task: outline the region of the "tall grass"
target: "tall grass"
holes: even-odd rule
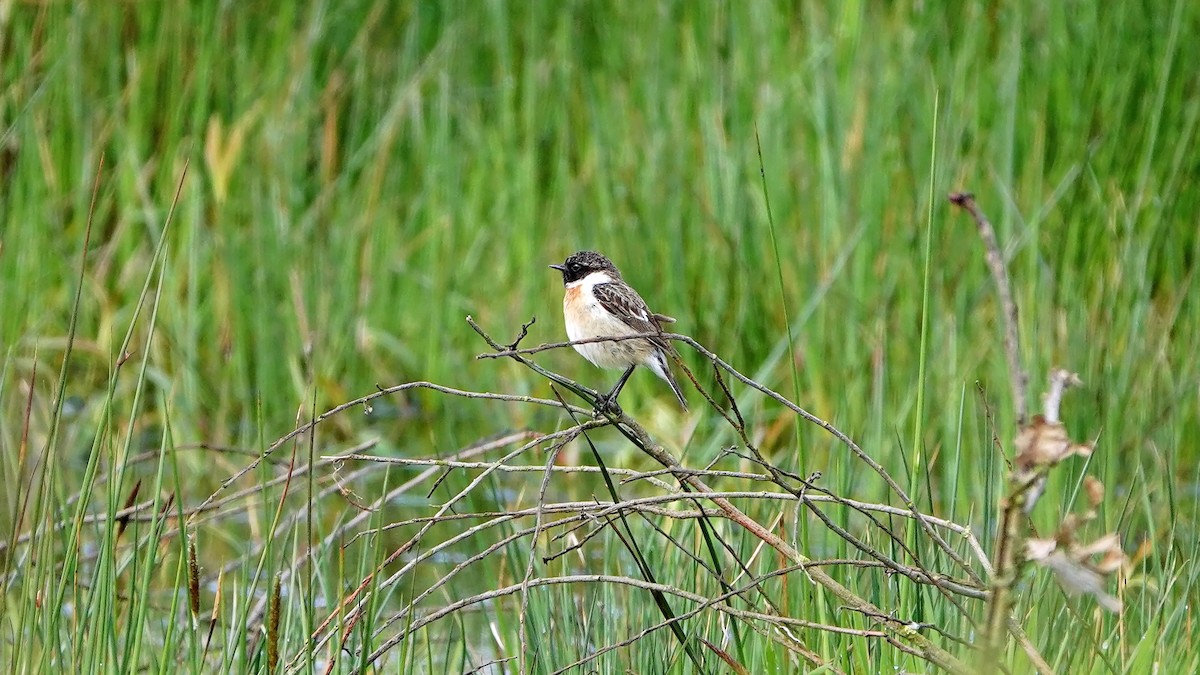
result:
[[[546,384],[509,364],[470,358],[485,347],[463,322],[468,313],[507,341],[532,314],[531,342],[561,338],[560,284],[545,266],[582,247],[606,251],[657,310],[679,317],[678,327],[774,389],[789,391],[795,375],[802,405],[846,430],[897,476],[914,470],[910,491],[924,509],[990,530],[1004,463],[992,435],[1007,443],[1013,427],[997,313],[975,229],[941,200],[951,189],[971,189],[995,220],[1013,276],[1025,359],[1036,382],[1054,364],[1077,371],[1088,386],[1065,406],[1067,426],[1099,436],[1088,470],[1110,488],[1100,525],[1120,531],[1134,562],[1120,589],[1127,610],[1110,617],[1037,576],[1017,604],[1032,640],[1060,672],[1189,672],[1200,659],[1192,646],[1200,421],[1200,304],[1196,299],[1200,92],[1200,11],[1190,2],[1036,3],[429,3],[355,0],[305,3],[16,3],[0,8],[0,352],[0,534],[33,539],[1,551],[0,662],[14,670],[264,670],[257,609],[282,573],[282,654],[302,652],[306,634],[390,552],[392,539],[321,543],[329,531],[360,513],[341,496],[308,497],[331,484],[332,468],[257,492],[237,519],[179,519],[276,439],[320,412],[384,386],[413,380],[550,397]],[[563,424],[548,413],[415,392],[373,403],[371,415],[343,414],[323,422],[316,440],[286,447],[229,490],[260,486],[314,457],[377,438],[376,454],[448,454],[493,433]],[[548,588],[530,592],[527,614],[540,643],[531,667],[551,671],[604,642],[662,620],[645,594]],[[781,465],[868,500],[884,494],[820,429],[801,424],[749,391],[734,390],[763,447]],[[468,669],[514,653],[517,604],[496,603],[470,622],[434,624],[394,656],[407,670]],[[653,379],[636,374],[621,401],[697,467],[737,440],[704,412],[682,419]],[[850,672],[917,666],[906,657],[815,634],[810,645]],[[1034,528],[1050,529],[1076,495],[1083,465],[1053,477]],[[658,650],[626,649],[599,663],[604,671],[660,672],[672,638],[660,630]],[[791,612],[868,626],[794,583],[777,582]],[[446,592],[448,600],[521,578],[530,552],[514,545],[505,568]],[[186,536],[198,545],[202,606],[197,627],[186,617]],[[742,657],[753,672],[791,670],[784,654],[750,636]],[[565,350],[538,360],[598,388],[611,380]],[[403,496],[366,519],[377,527],[428,510],[424,493]],[[491,505],[513,505],[537,492],[537,482],[489,482]],[[933,594],[897,600],[933,624],[953,617]],[[573,476],[550,486],[556,495],[604,495],[600,482]],[[606,540],[588,552],[586,570],[619,563],[620,544]],[[368,500],[382,494],[383,472],[371,470],[348,484]],[[610,465],[642,467],[645,461],[602,434]],[[127,500],[155,502],[146,522],[112,517]],[[810,549],[845,546],[808,527]],[[186,162],[191,162],[172,222],[166,218]],[[434,502],[466,484],[451,473]],[[206,617],[221,598],[212,640]],[[315,545],[312,566],[292,564]],[[413,477],[391,471],[388,487]]]

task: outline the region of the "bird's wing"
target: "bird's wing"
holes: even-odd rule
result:
[[[605,283],[595,285],[592,290],[596,298],[605,309],[639,333],[662,333],[662,323],[675,322],[672,318],[651,312],[645,302],[630,285],[622,283]],[[651,338],[655,345],[669,352],[673,350],[668,340]]]

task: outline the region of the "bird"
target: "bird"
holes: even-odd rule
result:
[[[572,341],[663,332],[663,325],[676,322],[674,318],[651,311],[637,291],[624,281],[620,272],[609,258],[595,251],[580,251],[571,255],[561,264],[553,264],[548,266],[561,272],[565,289],[563,306],[567,336]],[[598,402],[603,409],[615,403],[616,397],[637,366],[644,366],[668,384],[685,411],[688,405],[669,365],[669,358],[677,353],[667,338],[650,337],[625,340],[593,342],[573,345],[574,349],[592,364],[601,368],[624,369],[624,373],[610,392]]]

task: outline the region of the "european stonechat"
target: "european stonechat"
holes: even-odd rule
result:
[[[591,251],[581,251],[569,256],[563,264],[548,266],[561,272],[565,288],[564,313],[567,336],[572,341],[604,337],[621,337],[631,335],[663,332],[663,324],[675,322],[674,318],[652,312],[639,294],[625,282],[616,266],[604,255]],[[612,403],[636,367],[642,365],[667,382],[685,410],[687,405],[681,390],[671,371],[668,358],[676,352],[667,338],[650,338],[597,342],[572,345],[579,354],[598,367],[624,369],[624,373],[613,389],[601,400],[602,406]]]

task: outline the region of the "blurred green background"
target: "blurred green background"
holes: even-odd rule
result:
[[[889,469],[919,485],[922,507],[987,529],[1002,471],[1014,423],[996,299],[974,224],[945,201],[950,191],[971,190],[998,230],[1013,280],[1034,405],[1052,365],[1078,372],[1087,386],[1066,398],[1065,421],[1076,437],[1100,439],[1088,470],[1110,488],[1100,523],[1119,532],[1147,588],[1178,580],[1169,609],[1195,603],[1194,571],[1174,557],[1196,553],[1197,438],[1200,434],[1200,301],[1196,296],[1200,94],[1200,8],[1191,2],[390,2],[348,0],[337,2],[0,2],[0,351],[0,464],[6,486],[30,484],[30,458],[49,447],[57,463],[50,490],[65,505],[79,489],[92,451],[114,459],[167,442],[260,449],[309,415],[386,386],[419,379],[469,389],[551,396],[547,384],[511,363],[472,360],[487,347],[465,324],[467,314],[505,343],[534,315],[529,344],[562,339],[561,279],[546,266],[583,247],[608,253],[654,308],[735,366],[845,430]],[[382,435],[382,454],[426,454],[509,429],[565,424],[549,412],[414,393],[376,404],[373,416],[342,415],[322,427],[323,452]],[[882,493],[824,432],[739,389],[756,437],[781,466],[804,473],[823,471],[830,487],[868,499]],[[706,464],[732,437],[693,391],[693,414],[679,416],[663,383],[639,372],[621,400],[694,465]],[[194,505],[246,462],[244,457],[179,453],[179,501]],[[538,362],[599,389],[616,380],[568,351],[539,354]],[[1084,466],[1077,462],[1052,479],[1046,527],[1070,504]],[[1121,638],[1175,635],[1152,620],[1163,597],[1127,598],[1141,613]],[[98,195],[83,267],[75,345],[59,389],[94,184]],[[9,535],[28,491],[9,487],[0,524]],[[131,364],[113,378],[123,338],[133,324]],[[133,318],[147,280],[158,312]],[[684,359],[711,385],[702,361],[684,350]],[[119,492],[154,468],[133,466]],[[67,407],[51,442],[56,398]],[[1133,654],[1104,662],[1120,673]],[[186,164],[174,219],[166,219]],[[647,461],[623,449],[616,463]],[[1084,630],[1116,630],[1110,617]]]

